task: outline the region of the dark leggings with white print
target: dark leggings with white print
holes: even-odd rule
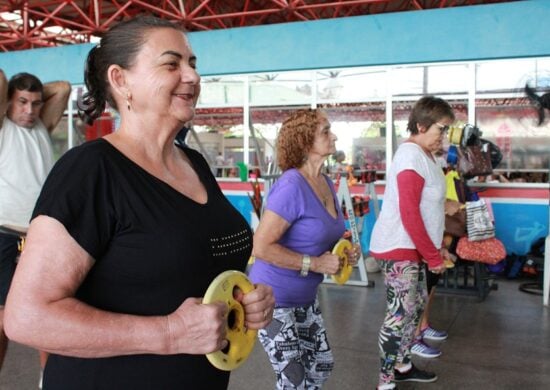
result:
[[[275,308],[273,316],[273,320],[267,327],[259,331],[258,336],[261,343],[268,355],[277,379],[276,388],[280,390],[315,390],[320,389],[331,373],[334,365],[333,355],[328,342],[323,320],[317,300],[314,304],[305,307],[283,308]]]

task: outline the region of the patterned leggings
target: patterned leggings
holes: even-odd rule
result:
[[[277,378],[276,389],[283,390],[297,389],[302,390],[315,390],[320,389],[331,373],[334,363],[332,352],[328,343],[326,332],[317,300],[314,304],[305,307],[285,308],[276,308],[273,315],[273,321],[265,328],[258,332],[258,338],[268,355]]]
[[[379,384],[393,383],[394,379],[394,370],[396,363],[408,364],[411,360],[410,348],[414,340],[415,332],[427,300],[427,293],[425,267],[414,261],[379,261],[385,280],[387,305],[385,317],[379,333],[379,348],[381,363]]]

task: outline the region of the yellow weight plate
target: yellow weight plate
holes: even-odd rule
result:
[[[446,258],[442,260],[444,264],[447,269],[453,268],[455,267],[455,263],[450,259]]]
[[[349,264],[347,254],[345,253],[345,249],[350,250],[352,249],[352,245],[350,241],[346,239],[340,239],[334,247],[331,253],[337,255],[343,260],[343,264],[341,270],[337,274],[331,275],[332,280],[336,283],[341,285],[346,283],[350,276],[354,267]]]
[[[234,298],[234,291],[236,287],[246,294],[255,288],[244,273],[237,271],[225,271],[216,277],[209,286],[203,298],[203,303],[207,304],[219,301],[225,302],[228,306],[228,311],[226,317],[226,337],[228,341],[228,347],[222,350],[207,354],[206,356],[213,366],[221,370],[229,371],[238,367],[246,360],[253,348],[255,343],[257,331],[245,328],[245,313],[241,303]]]

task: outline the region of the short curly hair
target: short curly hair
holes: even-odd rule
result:
[[[307,154],[313,146],[315,135],[321,121],[321,116],[325,113],[318,109],[302,109],[294,112],[284,121],[278,135],[276,148],[277,154],[278,164],[282,171],[285,171],[292,168],[299,168],[304,164]]]

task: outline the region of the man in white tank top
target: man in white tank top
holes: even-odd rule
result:
[[[3,325],[4,304],[14,271],[20,237],[24,236],[28,227],[32,211],[42,186],[54,162],[52,148],[49,134],[54,129],[61,119],[70,95],[71,87],[68,82],[54,82],[43,85],[36,76],[26,73],[20,73],[13,76],[8,83],[4,73],[0,68],[0,370],[6,353],[7,341]]]

